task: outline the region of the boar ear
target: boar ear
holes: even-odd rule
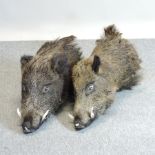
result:
[[[99,67],[101,63],[100,60],[100,58],[99,57],[95,55],[94,58],[92,65],[92,70],[96,73],[99,71]]]
[[[53,70],[57,72],[59,74],[67,74],[69,70],[69,67],[68,60],[65,54],[63,52],[62,54],[58,54],[53,57],[51,62],[51,66]]]
[[[23,56],[22,56],[20,60],[21,64],[22,67],[30,61],[33,57],[34,56],[25,55]]]

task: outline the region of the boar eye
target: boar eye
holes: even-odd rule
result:
[[[49,91],[49,87],[48,86],[44,86],[42,91],[43,93],[47,93]]]
[[[94,83],[90,83],[92,84],[88,84],[85,89],[85,92],[86,96],[92,93],[95,89]]]

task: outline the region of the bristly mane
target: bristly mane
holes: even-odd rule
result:
[[[54,54],[64,53],[67,57],[70,65],[72,66],[75,62],[79,61],[79,59],[81,56],[80,48],[79,47],[78,48],[75,42],[75,36],[70,36],[61,39],[57,39],[54,41],[52,41],[44,43],[33,58],[28,64],[25,68],[26,69],[36,70],[37,69],[43,70],[45,71],[49,69],[51,60]]]

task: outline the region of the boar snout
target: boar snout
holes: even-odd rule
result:
[[[74,126],[75,130],[79,130],[83,129],[88,126],[93,122],[96,117],[97,116],[95,110],[94,112],[93,107],[90,112],[85,112],[78,114],[80,115],[77,114],[75,115],[74,120]]]
[[[74,124],[75,130],[80,130],[86,127],[86,123],[85,125],[77,115],[74,120]]]
[[[42,123],[41,122],[41,118],[37,120],[35,120],[35,123],[33,117],[29,115],[30,116],[26,116],[23,121],[22,125],[23,131],[25,134],[31,133],[38,129]]]
[[[28,115],[24,117],[22,125],[23,131],[25,134],[31,133],[38,129],[43,123],[47,118],[49,111],[48,109],[43,116],[37,115],[34,116],[29,114],[30,115]]]

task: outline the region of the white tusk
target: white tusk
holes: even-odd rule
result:
[[[95,116],[94,112],[94,108],[92,106],[90,114],[91,118],[94,118]]]
[[[26,127],[23,128],[28,132],[30,132],[30,130]]]
[[[42,121],[45,119],[49,112],[49,111],[48,109],[42,117]]]
[[[22,117],[21,114],[20,110],[19,109],[18,107],[17,109],[17,113],[20,118]]]
[[[70,119],[74,120],[74,118],[73,114],[69,113],[68,115]]]
[[[76,123],[75,126],[77,127],[81,124],[78,123]]]

